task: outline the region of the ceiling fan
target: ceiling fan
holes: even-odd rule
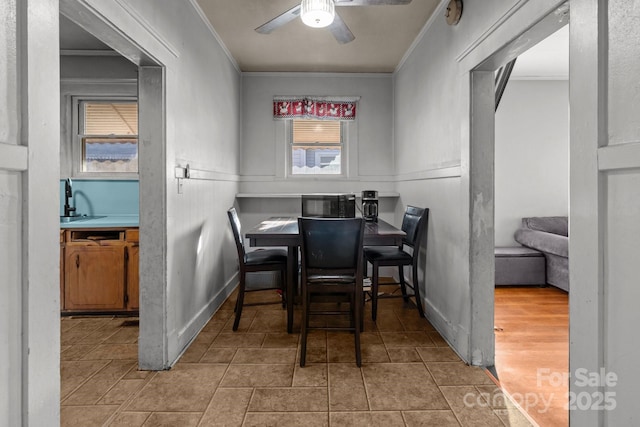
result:
[[[327,27],[340,44],[345,44],[353,41],[355,37],[338,13],[334,10],[334,6],[365,6],[388,5],[405,5],[411,3],[412,0],[302,0],[301,4],[297,5],[278,16],[255,29],[256,32],[263,34],[268,34],[296,18],[300,16],[305,24],[309,26],[318,28]]]

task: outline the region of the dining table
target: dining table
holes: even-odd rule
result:
[[[287,331],[291,334],[293,327],[294,296],[298,286],[298,255],[300,240],[297,217],[269,217],[247,231],[245,235],[251,247],[287,247],[287,286],[286,297],[287,319]],[[401,246],[406,233],[400,229],[379,218],[377,221],[365,221],[363,241],[363,246]]]

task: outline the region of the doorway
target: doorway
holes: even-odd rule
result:
[[[60,3],[60,14],[77,25],[134,64],[137,68],[137,81],[138,117],[139,123],[138,138],[139,226],[140,241],[139,262],[139,307],[140,329],[138,343],[138,368],[144,370],[159,370],[168,368],[167,343],[165,307],[166,295],[166,222],[165,189],[163,180],[158,178],[166,175],[165,164],[165,127],[164,68],[161,61],[153,57],[141,46],[128,37],[126,29],[119,28],[113,23],[105,21],[90,7],[81,1],[69,0]]]
[[[494,249],[496,241],[495,231],[495,187],[496,181],[495,158],[495,71],[564,26],[568,24],[569,17],[568,2],[548,14],[505,46],[495,51],[489,51],[480,64],[471,71],[471,109],[469,162],[471,166],[470,173],[470,192],[473,200],[470,209],[472,227],[478,225],[478,231],[471,230],[471,245],[472,249],[471,264],[473,297],[472,306],[473,312],[484,313],[483,322],[491,323],[493,328],[495,306],[494,285],[495,270],[494,259]],[[527,410],[530,403],[523,399],[537,395],[534,390],[513,400]],[[486,232],[488,223],[492,232]],[[500,372],[500,367],[496,366],[494,371]],[[475,203],[479,200],[484,204]]]

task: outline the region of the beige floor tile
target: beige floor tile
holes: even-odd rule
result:
[[[428,332],[428,334],[435,346],[440,347],[449,347],[448,343],[446,342],[438,332]]]
[[[200,422],[200,426],[241,426],[251,397],[253,392],[253,388],[218,388],[210,402]]]
[[[362,367],[363,375],[372,410],[403,410],[436,409],[448,409],[447,402],[422,363],[395,364],[370,364]]]
[[[287,321],[286,310],[282,310],[280,311],[263,311],[257,313],[248,331],[252,333],[269,332],[278,333],[276,332],[286,331]]]
[[[328,364],[329,403],[330,407],[330,411],[368,411],[369,407],[361,370],[354,363],[340,364]]]
[[[424,362],[463,362],[460,358],[451,348],[447,347],[417,347],[416,349],[420,356]]]
[[[457,427],[461,426],[452,410],[434,410],[432,411],[404,411],[403,414],[407,427],[426,427],[430,426],[447,427]]]
[[[220,385],[220,387],[288,387],[292,385],[293,371],[293,365],[265,365],[229,365]]]
[[[209,332],[201,332],[193,341],[188,348],[180,358],[180,362],[189,363],[197,363],[203,356],[209,348],[211,344],[218,334]]]
[[[515,408],[510,408],[506,409],[494,409],[494,413],[499,417],[505,426],[510,427],[530,427],[533,425],[524,414]]]
[[[84,356],[83,355],[83,360],[120,360],[124,359],[133,360],[137,360],[138,356],[138,344],[99,344],[91,351]]]
[[[314,364],[312,363],[307,363],[305,367],[300,367],[297,363],[294,367],[293,384],[294,387],[327,387],[328,381],[327,368],[327,364],[323,363]]]
[[[149,417],[152,414],[148,412],[121,412],[114,417],[107,425],[109,427],[141,427]]]
[[[173,369],[157,373],[131,401],[124,409],[128,411],[186,411],[201,412],[205,410],[228,365],[222,364],[177,364]]]
[[[376,411],[374,412],[330,412],[330,425],[333,426],[367,427],[401,427],[405,426],[401,412],[381,411]]]
[[[245,307],[239,332],[231,332],[235,294],[214,314],[172,370],[156,372],[137,370],[137,325],[122,326],[128,320],[115,317],[62,318],[61,323],[61,425],[84,426],[220,426],[264,425],[285,426],[395,426],[530,426],[529,421],[501,392],[480,368],[465,366],[425,318],[420,318],[414,306],[397,299],[380,300],[377,324],[371,321],[371,303],[365,305],[365,329],[361,336],[363,368],[356,367],[354,337],[350,332],[310,331],[307,342],[307,367],[299,367],[301,311],[297,308],[294,317],[294,334],[286,333],[286,312],[278,305]]]
[[[137,343],[139,334],[139,329],[131,327],[126,327],[118,329],[114,334],[112,334],[103,342],[108,344],[121,343]]]
[[[421,362],[422,360],[415,348],[407,347],[393,347],[391,348],[387,348],[387,352],[392,363],[404,363]]]
[[[62,402],[62,406],[77,405],[92,405],[97,404],[100,399],[115,385],[117,381],[95,377],[90,379],[81,386],[67,398]]]
[[[220,333],[214,340],[210,346],[214,348],[219,347],[243,348],[250,347],[261,347],[265,337],[265,333],[254,333],[250,334],[246,333]]]
[[[477,407],[488,406],[483,395],[476,387],[469,385],[463,386],[441,386],[440,389],[452,409],[455,410],[471,407]]]
[[[265,339],[263,343],[263,347],[268,348],[297,348],[299,340],[299,334],[289,334],[285,332],[278,332],[276,333],[266,333]],[[309,340],[308,343],[309,346]]]
[[[296,387],[294,388],[256,388],[251,399],[248,409],[249,412],[315,412],[328,411],[328,407],[327,392],[325,387],[317,387],[313,388],[303,387]]]
[[[252,324],[257,312],[254,308],[248,307],[244,307],[241,314],[241,319],[236,332],[247,332]],[[229,318],[223,327],[222,332],[233,332],[233,326],[235,319],[235,312],[234,315]]]
[[[243,426],[246,427],[262,427],[266,426],[289,427],[325,427],[329,425],[327,412],[313,413],[306,413],[295,412],[291,413],[247,413]]]
[[[183,427],[196,427],[202,415],[201,413],[181,412],[177,412],[173,413],[169,412],[156,412],[151,414],[143,425],[143,426],[156,427],[174,427],[178,426]]]
[[[200,359],[200,363],[230,363],[235,355],[237,348],[209,348]]]
[[[118,405],[105,405],[99,406],[65,406],[61,407],[60,416],[60,427],[76,427],[81,426],[85,427],[102,426],[115,412],[118,409]]]
[[[100,398],[97,404],[123,404],[139,390],[140,390],[145,383],[145,379],[123,379],[119,381]]]
[[[428,333],[420,331],[416,332],[406,331],[401,332],[381,332],[380,334],[385,344],[388,348],[395,347],[433,347],[435,346]]]
[[[500,409],[513,408],[513,405],[504,394],[497,386],[493,385],[486,385],[482,386],[476,386],[476,388],[480,393],[489,406],[494,409]]]
[[[60,364],[61,388],[61,399],[64,399],[78,387],[101,369],[108,365],[109,361],[62,361]]]
[[[149,371],[139,370],[136,362],[136,366],[129,371],[124,377],[124,379],[145,379],[151,376],[156,374],[156,372],[154,371]]]
[[[239,348],[236,353],[231,363],[234,364],[294,364],[296,359],[297,348],[287,348],[283,349],[275,348]]]
[[[328,358],[327,351],[326,347],[311,347],[307,346],[306,355],[306,364],[313,363],[327,363]],[[298,352],[296,360],[296,364],[300,363],[299,362],[300,356],[300,350]],[[353,355],[353,360],[355,364],[355,355]]]
[[[460,423],[464,427],[476,427],[480,426],[493,427],[504,427],[502,420],[490,408],[484,407],[478,408],[466,408],[455,410],[454,411]]]
[[[92,344],[87,345],[81,344],[72,345],[66,346],[65,350],[61,352],[61,357],[60,355],[62,361],[79,360],[95,348],[98,345]]]
[[[436,332],[435,328],[424,318],[420,317],[416,308],[412,311],[395,311],[395,312],[404,328],[407,331],[417,331]]]
[[[428,368],[438,385],[489,385],[494,383],[492,381],[482,368],[467,365],[462,362],[425,362]]]

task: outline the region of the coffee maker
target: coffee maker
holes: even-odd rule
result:
[[[365,221],[370,221],[377,222],[378,214],[378,192],[371,190],[362,191],[362,215]]]

